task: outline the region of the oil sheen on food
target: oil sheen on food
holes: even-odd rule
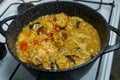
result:
[[[55,14],[47,15],[40,17],[37,19],[31,22],[23,28],[23,29],[19,35],[16,44],[16,54],[19,59],[24,62],[30,65],[31,65],[44,69],[50,69],[54,70],[72,68],[72,67],[80,65],[88,61],[97,54],[100,50],[100,39],[98,33],[94,27],[90,24],[81,18],[76,16],[71,16],[67,15],[64,13],[58,13],[60,14]]]

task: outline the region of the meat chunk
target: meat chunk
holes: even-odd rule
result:
[[[68,16],[63,13],[59,14],[58,13],[55,17],[55,21],[56,19],[55,23],[56,25],[62,27],[60,28],[66,27],[66,26],[68,22]]]

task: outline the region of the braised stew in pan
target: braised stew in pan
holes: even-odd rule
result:
[[[84,63],[88,61],[97,54],[100,50],[100,39],[98,33],[94,27],[90,24],[81,18],[76,16],[71,16],[67,15],[64,13],[58,13],[60,14],[55,14],[47,15],[40,17],[37,19],[31,22],[27,25],[25,26],[19,35],[16,44],[16,53],[18,58],[22,61],[26,63],[40,68],[47,69],[57,70],[60,69],[72,68],[73,67]]]

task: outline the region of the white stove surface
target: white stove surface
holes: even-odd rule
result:
[[[8,50],[7,55],[1,62],[0,60],[0,80],[9,80],[9,79],[11,75],[15,69],[18,63],[10,54]],[[97,80],[109,80],[111,70],[113,54],[115,52],[111,52],[107,54],[102,57],[102,62],[100,68],[100,69]],[[13,78],[12,80],[36,80],[30,73],[25,70],[23,66],[20,66]],[[117,28],[118,28],[118,24],[120,15],[120,1],[118,0],[114,0],[115,2],[115,6],[113,11],[112,18],[110,24],[111,25]],[[85,76],[80,79],[81,80],[96,80],[96,74],[98,69],[99,59],[98,59],[91,69]],[[106,5],[102,5],[101,9],[99,11],[104,17],[108,22],[108,20],[111,7]],[[21,0],[4,0],[0,5],[0,14],[7,8],[9,4],[16,2],[21,2]],[[0,19],[0,20],[4,20],[3,19],[12,15],[18,14],[17,13],[16,7],[19,5],[15,5],[11,7],[10,8]],[[113,45],[115,42],[116,38],[116,34],[112,32],[111,32],[110,45]],[[95,9],[99,6],[98,5],[90,3],[85,3],[87,5]],[[4,42],[5,40],[5,39],[1,34],[0,36],[0,42]],[[110,3],[114,1],[112,0],[102,0],[105,2],[110,2]],[[40,3],[48,1],[54,1],[52,0],[42,0]],[[7,27],[6,25],[5,25],[3,27],[6,31]],[[101,1],[99,0],[88,0],[91,1]],[[31,1],[33,0],[24,0],[27,2]],[[70,0],[68,1],[72,1],[74,0]],[[81,2],[83,3],[85,2]],[[10,23],[9,21],[8,23]]]

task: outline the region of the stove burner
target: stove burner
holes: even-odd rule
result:
[[[1,60],[5,57],[7,52],[6,53],[6,49],[4,43],[0,43],[0,60]]]
[[[2,1],[4,0],[0,0],[0,3],[4,2]]]
[[[8,6],[1,14],[0,12],[0,19],[6,12],[6,10],[7,12],[9,8],[14,5],[19,5],[17,9],[18,9],[18,14],[20,14],[24,12],[28,9],[35,6],[33,5],[35,4],[31,4],[34,3],[39,2],[43,0],[39,0],[35,1],[36,0],[29,2],[26,3],[24,0],[21,0],[21,2],[12,3],[9,5]],[[108,21],[109,19],[108,24],[111,20],[111,16],[113,11],[114,6],[114,2],[112,3],[110,3],[102,2],[104,0],[100,0],[101,2],[99,2],[87,0],[72,0],[75,1],[79,1],[87,3],[98,4],[99,6],[99,8],[97,10],[101,8],[102,5],[107,5],[111,6],[111,8],[110,15]],[[5,47],[4,43],[0,43],[0,58],[1,62],[2,60],[5,56],[7,52],[5,48]],[[18,64],[15,68],[13,72],[11,74],[8,80],[13,80],[13,77],[17,74],[17,70],[18,71],[20,67],[20,63],[18,63]],[[100,69],[101,65],[102,59],[101,57],[100,60],[98,64],[98,68],[95,76],[95,80],[98,80],[100,73],[99,74],[101,67]],[[46,77],[37,77],[36,80],[38,80],[43,79],[41,80],[48,78]],[[0,0],[0,5],[3,1],[5,0]],[[68,78],[66,79],[62,79],[64,80],[68,80]],[[62,1],[60,0],[55,0],[58,1]],[[69,80],[73,80],[75,79],[71,79]],[[70,77],[72,76],[67,76]]]
[[[23,3],[19,5],[17,9],[18,9],[18,14],[21,14],[28,10],[30,8],[34,7],[34,4],[33,4],[29,2],[30,3]]]

